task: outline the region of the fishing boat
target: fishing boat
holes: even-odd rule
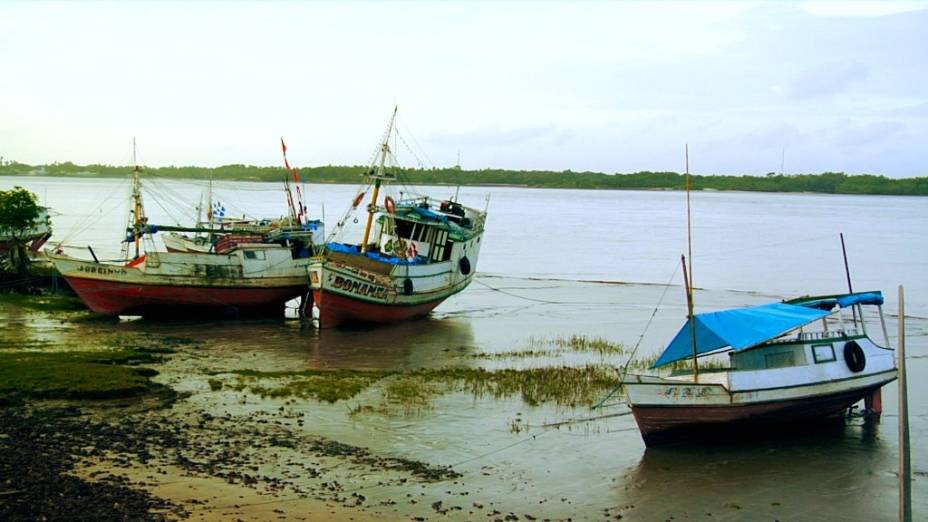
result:
[[[691,315],[654,364],[653,369],[677,365],[691,358],[693,371],[678,371],[666,376],[629,375],[624,382],[628,401],[645,443],[649,445],[716,431],[764,427],[778,427],[838,416],[863,398],[869,410],[878,413],[881,409],[880,388],[896,378],[894,351],[890,346],[882,309],[883,297],[879,291],[799,298],[787,301]],[[718,356],[727,352],[729,361],[721,361],[722,368],[699,369],[697,358]],[[868,315],[871,320],[877,315],[882,331],[882,345],[873,340],[865,319]]]
[[[73,289],[92,311],[110,315],[147,315],[188,317],[192,315],[281,315],[285,302],[307,294],[306,270],[315,247],[311,239],[320,234],[321,222],[306,219],[302,197],[299,198],[300,212],[291,204],[288,226],[267,226],[261,230],[251,227],[207,228],[152,225],[145,215],[141,192],[140,169],[137,164],[133,170],[132,204],[122,260],[100,261],[92,248],[88,247],[92,260],[81,259],[64,254],[60,246],[46,251],[48,257]],[[209,235],[209,246],[206,252],[190,249],[164,252],[155,249],[152,237],[159,232],[189,232]]]
[[[348,211],[325,245],[322,255],[312,258],[309,269],[312,303],[317,310],[319,327],[331,327],[354,323],[390,323],[428,314],[447,298],[465,289],[474,279],[487,211],[465,206],[454,199],[434,199],[423,195],[394,197],[386,194],[381,200],[381,189],[396,178],[396,174],[387,168],[388,160],[393,160],[389,141],[394,128],[396,114],[394,110],[377,154],[365,174],[365,183],[355,196]],[[334,241],[363,200],[368,190],[372,190],[362,237],[356,242]]]

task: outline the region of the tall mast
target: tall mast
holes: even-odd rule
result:
[[[392,178],[393,177],[385,172],[385,164],[387,155],[390,153],[389,141],[398,107],[395,107],[394,112],[391,117],[386,134],[381,145],[381,151],[379,164],[376,172],[372,176],[374,179],[374,191],[371,198],[371,202],[368,206],[368,215],[361,245],[361,252],[366,254],[368,247],[368,243],[374,215],[376,208],[380,188],[383,180]]]
[[[688,155],[688,143],[685,146],[685,167],[686,189],[687,215],[687,230],[689,269],[690,282],[693,283],[693,275],[692,264],[693,260],[692,251],[691,212],[690,196],[691,186],[691,177],[689,172]]]
[[[685,146],[685,165],[686,187],[687,211],[687,234],[689,265],[689,271],[687,268],[687,259],[681,255],[681,260],[683,264],[683,273],[686,292],[693,358],[692,360],[694,372],[694,382],[698,382],[699,370],[698,372],[697,347],[695,329],[696,328],[694,315],[693,294],[692,250],[692,238],[690,193],[691,189],[691,177],[689,172],[688,153],[688,143]]]
[[[135,258],[139,258],[140,252],[141,226],[144,220],[143,209],[141,198],[140,179],[139,177],[140,169],[137,162],[136,140],[133,136],[133,190],[132,194],[133,204],[133,236],[135,248]]]

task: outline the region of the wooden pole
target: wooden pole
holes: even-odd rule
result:
[[[692,287],[688,276],[686,260],[685,256],[681,255],[681,260],[683,267],[683,274],[687,300],[688,313],[692,351],[692,360],[694,372],[694,382],[698,383],[698,377],[699,373],[698,369],[697,350],[695,327]]]
[[[691,214],[690,194],[691,190],[691,177],[689,172],[688,155],[688,143],[685,147],[686,196],[687,204],[687,216],[688,248],[689,270],[689,275],[691,284],[690,288],[692,287],[694,276],[692,267],[693,261],[692,249]]]
[[[897,357],[899,409],[899,522],[912,522],[911,499],[911,476],[907,395],[905,349],[905,327],[904,290],[901,284],[898,289],[899,295]]]
[[[839,233],[841,244],[843,258],[845,270],[849,293],[853,293],[853,292],[846,251],[844,238],[843,233]],[[852,306],[852,313],[854,322],[856,328],[857,324],[857,317],[856,308]],[[861,317],[861,322],[863,320]]]

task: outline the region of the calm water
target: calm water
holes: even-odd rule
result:
[[[191,395],[174,408],[242,415],[300,407],[310,422],[288,427],[371,448],[374,452],[452,465],[465,475],[460,484],[377,487],[377,476],[345,478],[372,499],[398,499],[400,504],[382,511],[387,519],[432,515],[429,501],[491,503],[502,510],[544,517],[602,520],[605,508],[634,520],[894,520],[896,516],[897,398],[895,383],[885,388],[883,424],[871,426],[856,418],[838,430],[789,439],[645,449],[631,416],[615,417],[555,430],[544,429],[545,423],[593,415],[589,410],[528,406],[517,397],[496,400],[459,393],[438,397],[432,407],[406,415],[347,415],[345,404],[287,403],[210,390],[207,380],[214,372],[246,367],[263,371],[329,367],[408,369],[457,365],[493,368],[585,364],[584,358],[496,360],[479,354],[528,349],[533,340],[580,334],[602,338],[632,346],[642,338],[640,356],[657,352],[676,330],[684,314],[680,289],[671,287],[645,336],[641,337],[664,288],[654,285],[616,285],[582,281],[667,282],[686,247],[685,200],[681,193],[461,188],[460,200],[481,207],[490,193],[490,213],[476,284],[438,308],[430,319],[380,329],[313,332],[277,322],[170,324],[135,321],[58,324],[51,320],[36,321],[28,312],[0,309],[0,334],[77,344],[81,338],[128,331],[193,337],[203,345],[188,357],[174,356],[157,378]],[[905,284],[909,317],[908,333],[915,519],[928,518],[928,319],[925,231],[928,227],[928,198],[906,198],[730,193],[693,194],[695,273],[700,307],[715,308],[750,304],[800,293],[839,292],[846,288],[838,234],[844,231],[855,289],[882,289],[890,310],[896,309],[896,285]],[[127,185],[111,180],[0,178],[0,189],[19,184],[33,190],[55,210],[56,239],[115,255],[125,219]],[[214,193],[233,212],[259,216],[280,215],[283,201],[281,190],[269,184],[223,183]],[[194,217],[201,187],[161,181],[155,191],[190,204],[184,211],[146,201],[152,221],[189,223]],[[334,222],[355,191],[351,186],[308,186],[310,209]],[[402,501],[411,492],[430,500],[413,506]],[[451,195],[453,188],[418,189],[439,195]],[[511,425],[518,418],[529,430],[514,434]],[[891,340],[895,341],[896,318],[890,318]],[[622,364],[593,354],[594,362]]]
[[[869,196],[709,192],[692,194],[694,281],[699,288],[747,290],[783,296],[843,292],[847,287],[838,233],[844,232],[854,289],[861,290],[880,289],[887,295],[890,309],[895,309],[896,286],[903,283],[907,290],[907,313],[928,318],[928,198]],[[479,187],[461,189],[459,200],[472,206],[485,207],[489,196],[489,214],[479,268],[480,272],[509,276],[585,280],[666,283],[686,251],[686,209],[682,192],[561,190]],[[54,240],[73,245],[92,245],[100,255],[117,256],[128,209],[129,180],[112,180],[0,177],[0,189],[22,184],[56,211]],[[153,223],[190,225],[207,183],[185,183],[155,179],[147,182],[146,210]],[[214,199],[227,207],[227,215],[281,216],[286,204],[281,187],[266,183],[223,182],[214,184]],[[307,185],[307,200],[313,217],[325,216],[330,228],[339,219],[357,187],[337,185]],[[421,187],[416,190],[438,197],[451,197],[454,187]],[[349,220],[347,233],[356,232],[360,225]]]

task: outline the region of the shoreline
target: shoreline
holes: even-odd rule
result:
[[[639,186],[618,187],[569,184],[507,183],[485,182],[459,183],[436,181],[415,181],[405,180],[404,184],[410,186],[460,187],[487,188],[511,188],[549,190],[620,191],[667,192],[685,192],[685,188],[674,186]],[[706,193],[716,192],[758,194],[797,194],[847,196],[927,197],[928,190],[920,189],[915,193],[902,193],[898,191],[851,191],[779,190],[753,189],[745,187],[731,188],[706,186],[708,187],[692,186],[691,191]],[[0,173],[0,179],[15,177],[35,179],[49,178],[58,179],[123,179],[123,174],[76,173],[72,174],[24,173]],[[216,178],[213,182],[272,183],[279,183],[281,179],[270,179],[259,177],[233,176]],[[181,182],[203,182],[207,177],[159,175],[160,179]],[[322,185],[342,185],[353,186],[357,184],[349,180],[310,180],[304,183]],[[928,179],[924,177],[913,177],[909,178],[886,178],[887,183],[910,181],[921,187],[920,182]],[[621,176],[630,174],[597,174],[604,176]],[[204,171],[213,170],[205,167],[194,167]],[[851,175],[848,179],[870,175]],[[762,179],[766,179],[761,176],[741,176]],[[693,175],[697,179],[707,176]],[[124,169],[126,173],[131,171],[128,167]],[[306,172],[303,177],[311,177]],[[272,167],[254,167],[265,169]],[[512,171],[515,175],[521,171]]]

